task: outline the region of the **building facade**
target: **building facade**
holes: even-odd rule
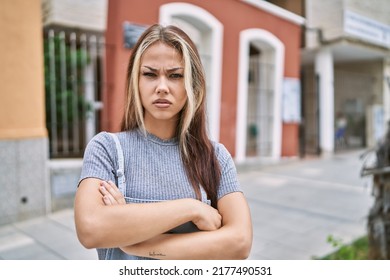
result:
[[[48,158],[48,140],[45,122],[44,99],[44,80],[43,57],[41,31],[42,31],[40,1],[36,0],[28,1],[17,0],[13,1],[2,1],[0,12],[0,59],[2,66],[0,78],[1,85],[0,96],[0,183],[1,187],[0,200],[0,225],[41,215],[47,213],[50,209],[48,176],[46,166]]]
[[[182,28],[193,38],[200,52],[207,76],[207,106],[209,135],[212,139],[223,143],[238,162],[244,162],[250,159],[259,158],[279,159],[284,156],[297,156],[299,152],[298,148],[298,131],[300,120],[300,52],[301,27],[304,22],[303,18],[277,6],[260,0],[219,0],[207,1],[191,0],[179,2],[166,1],[118,0],[108,2],[108,12],[106,38],[108,46],[106,59],[107,67],[107,90],[104,96],[103,117],[106,121],[103,126],[103,130],[118,131],[123,110],[124,90],[127,63],[131,50],[131,45],[125,42],[126,34],[135,38],[145,28],[154,23],[175,24]]]
[[[138,0],[96,0],[84,1],[40,0],[25,1],[4,1],[5,8],[0,10],[0,18],[1,56],[4,67],[0,76],[3,86],[1,93],[0,143],[1,149],[0,181],[3,185],[0,224],[9,223],[44,214],[65,207],[72,206],[82,162],[83,151],[90,138],[101,130],[118,131],[123,110],[126,66],[131,52],[131,43],[145,27],[154,23],[179,25],[191,36],[200,51],[207,77],[207,109],[209,134],[211,138],[224,144],[238,163],[262,158],[279,159],[284,156],[298,156],[298,129],[300,121],[300,39],[304,18],[265,1],[257,0],[216,0],[210,1],[190,0],[178,2],[163,0],[148,1]]]
[[[107,10],[107,0],[92,0],[88,1],[66,0],[41,0],[43,31],[42,29],[45,75],[45,101],[46,125],[49,137],[49,155],[50,159],[47,164],[48,168],[50,188],[50,204],[53,211],[67,207],[72,207],[75,193],[81,170],[83,152],[89,140],[101,130],[100,116],[103,105],[101,95],[105,86],[104,79],[105,37]]]
[[[303,116],[305,127],[303,135],[305,153],[330,153],[351,148],[358,149],[369,147],[374,147],[385,133],[386,122],[390,120],[390,31],[390,3],[385,0],[364,1],[354,0],[336,0],[330,1],[306,0],[304,4],[304,14],[306,21],[304,43],[302,53],[302,60]],[[343,121],[346,126],[344,136],[339,133],[339,126]],[[343,136],[343,141],[339,141],[339,136]]]

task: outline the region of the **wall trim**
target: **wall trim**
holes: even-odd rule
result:
[[[236,148],[235,159],[237,163],[244,162],[246,158],[246,143],[247,111],[248,89],[249,47],[251,42],[258,42],[268,50],[264,54],[269,57],[265,59],[275,65],[274,82],[273,86],[274,90],[274,106],[273,143],[271,155],[272,159],[278,159],[281,155],[281,141],[282,129],[281,106],[282,86],[283,82],[284,64],[284,44],[274,35],[266,30],[254,28],[256,29],[247,29],[240,32],[239,59],[238,84],[237,97],[237,115]]]
[[[262,0],[240,0],[243,2],[250,5],[274,15],[281,18],[289,21],[295,24],[300,25],[305,25],[306,21],[306,19],[296,14],[284,9],[280,7]]]
[[[207,102],[211,103],[207,107],[211,109],[208,115],[208,124],[210,138],[215,141],[219,141],[220,129],[221,86],[222,76],[222,65],[223,43],[223,26],[219,20],[206,10],[197,6],[191,4],[178,2],[174,3],[165,4],[160,7],[160,12],[159,16],[161,24],[166,25],[172,23],[175,16],[186,19],[187,18],[193,21],[200,22],[210,30],[211,34],[211,40],[210,44],[211,48],[211,65],[209,81],[210,81],[209,86],[210,92],[207,92]]]

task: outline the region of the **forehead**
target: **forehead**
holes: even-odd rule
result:
[[[175,66],[175,67],[184,65],[183,64],[182,56],[178,50],[168,45],[161,42],[157,42],[147,48],[141,58],[141,66],[147,65],[150,66],[162,66],[166,67]]]

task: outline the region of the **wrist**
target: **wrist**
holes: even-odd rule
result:
[[[199,202],[200,201],[195,199],[189,198],[191,199],[187,199],[186,204],[188,208],[188,220],[194,222],[195,222],[200,219]]]

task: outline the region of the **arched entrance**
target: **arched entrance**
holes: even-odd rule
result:
[[[218,141],[220,128],[220,108],[222,61],[222,46],[223,26],[214,16],[207,11],[197,6],[186,3],[171,3],[160,6],[160,24],[174,24],[182,28],[194,41],[198,48],[206,74],[207,98],[207,111],[209,135],[212,140]]]
[[[241,32],[240,38],[238,92],[237,113],[236,156],[236,161],[241,162],[250,157],[256,157],[279,158],[281,153],[281,93],[283,80],[284,58],[284,44],[272,34],[267,31],[260,29],[249,29]]]

